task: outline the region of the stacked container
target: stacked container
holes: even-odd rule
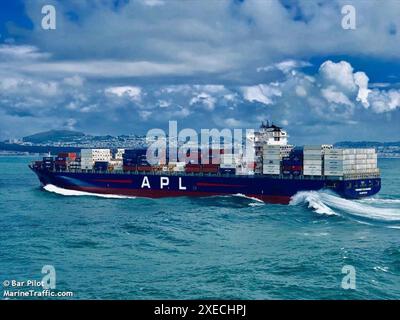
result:
[[[295,148],[293,149],[292,149],[289,155],[285,157],[282,158],[282,173],[285,175],[293,175],[297,176],[301,174],[303,171],[303,159],[304,155],[303,150],[302,148]]]
[[[109,167],[113,169],[111,170],[122,170],[123,168],[123,161],[120,159],[111,159],[109,162]]]
[[[377,172],[377,155],[374,149],[333,149],[326,152],[324,162],[324,174],[327,176],[341,176],[345,174],[370,173],[373,173]]]
[[[81,169],[86,170],[92,170],[94,165],[96,161],[101,162],[106,162],[110,161],[111,157],[111,153],[110,149],[82,149],[81,152]]]
[[[93,168],[96,171],[107,171],[109,163],[108,161],[95,161]]]
[[[43,157],[42,165],[43,169],[48,170],[54,170],[54,158],[52,157]]]
[[[125,149],[117,149],[114,154],[113,158],[117,160],[122,160],[123,158],[124,152],[125,154]]]
[[[61,152],[63,153],[59,153],[57,157],[55,159],[55,170],[60,171],[65,171],[70,168],[69,167],[70,163],[76,160],[76,153],[75,153]]]
[[[292,145],[282,145],[281,147],[280,145],[280,150],[281,156],[282,158],[289,157],[290,157],[291,154],[293,149],[294,149],[294,146]]]
[[[281,159],[281,146],[277,145],[264,145],[263,150],[263,174],[267,174],[278,175],[280,174],[281,164],[280,165]]]
[[[81,168],[81,160],[78,156],[76,159],[75,157],[75,160],[70,162],[69,165],[69,170],[76,171],[80,170]]]
[[[323,163],[322,160],[324,150],[322,145],[317,145],[315,146],[304,146],[303,165],[303,175],[308,176],[321,176],[322,174]]]
[[[146,149],[130,149],[125,151],[123,155],[123,170],[126,171],[134,171],[136,170],[138,165],[142,166],[143,162],[143,157],[146,157]],[[143,164],[147,166],[147,163]]]

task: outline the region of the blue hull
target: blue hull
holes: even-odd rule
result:
[[[62,188],[96,193],[158,198],[163,197],[190,196],[207,196],[241,194],[259,199],[266,202],[287,204],[292,196],[301,191],[315,191],[323,189],[330,189],[345,198],[353,199],[371,196],[379,192],[381,185],[381,178],[370,178],[350,180],[329,180],[322,177],[313,179],[301,177],[289,178],[264,176],[260,175],[250,176],[205,175],[180,173],[176,174],[150,173],[100,173],[78,172],[56,172],[32,168],[43,185],[52,184]]]

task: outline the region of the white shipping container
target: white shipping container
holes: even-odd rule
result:
[[[276,145],[264,144],[263,149],[269,149],[273,150],[271,149],[276,149],[280,150],[281,146],[280,145]]]
[[[304,166],[311,165],[317,165],[322,166],[322,160],[314,160],[304,159]]]
[[[280,166],[272,165],[263,165],[263,170],[280,170]]]
[[[305,145],[303,149],[305,153],[306,150],[317,150],[321,151],[322,149],[322,145]]]
[[[325,149],[325,154],[328,155],[347,155],[356,154],[356,149],[327,149],[326,151]]]
[[[322,151],[320,150],[304,150],[303,154],[305,155],[303,156],[310,155],[317,155],[322,156]]]
[[[277,167],[263,166],[263,173],[268,174],[280,174],[280,168]]]
[[[280,160],[281,158],[279,154],[274,154],[276,155],[270,154],[266,155],[263,155],[263,161],[270,160]]]
[[[265,151],[265,149],[262,154],[263,155],[279,155],[282,153],[278,150],[276,151],[274,150],[269,150]]]
[[[278,159],[264,159],[263,164],[264,165],[275,165],[280,166],[281,161]]]
[[[278,171],[263,171],[263,174],[266,175],[278,175],[281,173]]]
[[[311,164],[313,165],[308,165],[304,164],[304,170],[307,169],[316,169],[321,170],[322,168],[322,166],[320,165],[315,165]]]
[[[303,175],[306,176],[320,176],[322,175],[322,171],[320,170],[304,170]]]
[[[345,173],[342,171],[325,171],[324,174],[326,176],[341,176]]]
[[[320,154],[316,155],[304,154],[303,159],[306,160],[322,160],[322,155]]]
[[[327,160],[343,160],[343,155],[335,154],[325,154],[324,159]]]

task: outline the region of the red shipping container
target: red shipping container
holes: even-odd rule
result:
[[[201,168],[185,168],[185,172],[188,173],[199,173],[201,172]]]
[[[203,168],[203,173],[216,173],[218,172],[218,168]]]
[[[138,165],[137,170],[140,171],[148,172],[152,170],[152,167],[150,166],[139,166]]]
[[[124,172],[131,171],[136,171],[137,167],[135,166],[123,166],[123,170]]]

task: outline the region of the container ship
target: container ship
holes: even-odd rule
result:
[[[146,157],[146,149],[82,149],[80,153],[60,153],[56,157],[48,156],[39,161],[35,161],[28,166],[37,174],[42,186],[51,184],[62,188],[93,193],[157,198],[164,197],[191,196],[203,197],[239,194],[271,203],[288,204],[292,196],[301,191],[315,191],[325,189],[330,190],[342,197],[352,199],[367,197],[378,193],[381,187],[380,172],[377,165],[377,155],[375,149],[337,149],[330,145],[307,145],[298,147],[288,144],[288,136],[286,131],[276,125],[263,123],[258,131],[246,137],[253,147],[251,157],[243,154],[226,152],[226,149],[210,149],[206,152],[198,150],[194,157],[199,159],[198,163],[169,161],[151,166]],[[204,161],[204,157],[208,157],[208,161]]]

